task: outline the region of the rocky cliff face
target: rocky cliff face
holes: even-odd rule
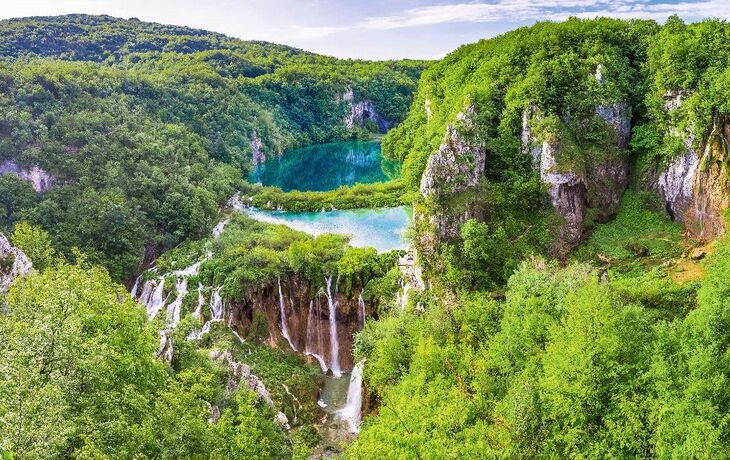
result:
[[[728,144],[730,140],[730,118],[715,116],[708,136],[700,144],[700,148],[695,151],[695,128],[683,133],[670,125],[670,133],[681,138],[685,151],[663,168],[655,181],[650,181],[649,187],[657,190],[664,201],[667,212],[676,220],[681,223],[692,236],[705,241],[725,232],[724,212],[730,207],[730,186],[728,166]],[[665,101],[664,108],[668,113],[680,108],[685,95],[684,91],[667,91],[664,96]]]
[[[210,352],[210,359],[217,362],[228,368],[229,377],[226,388],[225,400],[229,400],[232,394],[242,387],[247,388],[255,393],[259,399],[266,403],[269,407],[276,408],[270,393],[261,379],[252,372],[250,366],[234,360],[230,351],[214,350]],[[286,430],[291,429],[286,416],[283,412],[278,412],[273,420],[283,426]],[[215,406],[210,406],[211,414],[209,422],[214,424],[220,416],[220,412],[219,408]]]
[[[7,160],[0,163],[0,175],[7,174],[14,174],[21,179],[30,183],[35,191],[40,193],[46,191],[53,185],[55,178],[45,171],[37,166],[33,166],[29,168],[22,167],[12,160]]]
[[[354,94],[351,88],[348,88],[342,96],[340,100],[348,105],[348,112],[343,121],[348,130],[354,127],[364,128],[366,121],[371,121],[377,125],[380,133],[384,134],[393,126],[393,122],[383,118],[378,112],[373,101],[367,100],[355,101]]]
[[[32,267],[32,263],[24,253],[19,249],[13,246],[7,238],[2,234],[0,234],[0,292],[5,293],[18,276],[24,276],[28,274]]]
[[[281,279],[279,284],[255,291],[249,296],[250,300],[244,303],[231,305],[227,322],[244,337],[249,334],[254,326],[254,315],[258,312],[264,315],[268,331],[268,341],[273,345],[282,343],[281,338],[294,350],[308,356],[320,364],[323,371],[346,372],[353,368],[352,339],[354,334],[362,328],[368,310],[357,290],[348,295],[342,291],[339,281],[336,277],[325,278],[325,287],[316,292],[310,292],[309,284],[297,276],[287,279]]]
[[[263,150],[263,143],[258,134],[254,132],[251,140],[252,158],[252,163],[254,167],[259,165],[265,162],[266,160]]]
[[[628,185],[629,167],[629,155],[616,155],[608,154],[602,158],[591,159],[586,165],[584,170],[578,171],[559,167],[559,158],[562,148],[560,139],[541,140],[534,135],[533,123],[539,122],[541,117],[539,108],[531,104],[523,110],[521,140],[523,153],[530,156],[534,167],[539,170],[542,181],[547,184],[552,206],[563,220],[558,232],[558,238],[552,249],[557,253],[562,253],[578,244],[585,235],[585,220],[589,210],[594,214],[599,222],[607,222],[618,210],[622,194]],[[602,118],[611,129],[616,147],[623,152],[628,146],[631,129],[631,111],[625,102],[596,106],[595,115]],[[594,77],[601,85],[604,81],[600,65]]]
[[[424,198],[442,201],[459,194],[476,188],[484,175],[486,154],[485,148],[473,138],[475,110],[474,106],[469,106],[465,111],[458,114],[456,123],[449,125],[439,150],[430,156],[420,184],[420,191]],[[476,216],[474,208],[459,209],[452,207],[448,207],[428,215],[429,222],[434,230],[432,234],[422,236],[421,248],[427,253],[439,241],[424,241],[434,236],[437,240],[458,237],[460,225],[468,219]],[[417,213],[414,217],[418,220],[425,218]]]

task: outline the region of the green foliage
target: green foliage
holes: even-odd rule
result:
[[[24,252],[26,256],[30,259],[35,269],[41,271],[52,265],[55,259],[55,251],[52,246],[48,233],[42,229],[31,225],[26,222],[20,222],[15,225],[13,232],[10,237],[12,244]]]
[[[275,288],[278,279],[296,278],[309,284],[311,293],[324,286],[326,277],[340,275],[346,293],[355,288],[364,288],[370,280],[384,275],[393,265],[394,259],[391,254],[378,254],[372,249],[351,248],[347,244],[347,237],[342,235],[324,234],[315,238],[282,225],[274,225],[256,221],[240,213],[233,213],[224,233],[212,243],[213,259],[202,264],[200,276],[209,285],[223,286],[221,294],[224,298],[236,302],[249,300],[262,290]]]
[[[686,151],[685,140],[689,139],[690,146],[698,150],[713,125],[713,116],[724,116],[730,112],[727,102],[730,77],[726,63],[730,57],[730,28],[727,22],[719,20],[708,20],[688,25],[674,15],[658,33],[648,50],[646,66],[649,87],[644,100],[648,121],[658,128],[659,138],[651,152],[655,161],[666,163]],[[679,107],[666,111],[666,100],[679,96]]]
[[[566,142],[562,161],[582,165],[595,155],[604,155],[613,138],[605,123],[596,114],[596,107],[626,101],[632,106],[643,97],[639,65],[646,55],[646,46],[659,27],[651,21],[622,21],[613,19],[581,20],[572,18],[562,23],[544,22],[509,32],[501,36],[461,47],[424,71],[410,111],[404,122],[389,132],[383,140],[383,153],[403,161],[403,178],[410,187],[417,187],[429,155],[436,151],[443,138],[447,125],[454,122],[458,113],[473,105],[477,116],[476,125],[477,135],[487,150],[487,177],[494,177],[516,170],[522,160],[518,159],[523,111],[532,105],[540,111],[531,115],[536,125],[540,114],[544,121],[553,120],[552,132],[543,126],[541,137],[557,136],[558,130]],[[604,84],[599,84],[594,77],[600,63]]]
[[[273,411],[246,389],[235,391],[228,397],[223,389],[227,373],[212,363],[204,353],[185,346],[184,337],[176,337],[176,358],[174,372],[153,356],[159,345],[154,323],[147,323],[144,310],[102,269],[58,264],[13,285],[8,297],[7,311],[0,313],[0,356],[5,370],[0,377],[0,444],[18,458],[36,459],[91,458],[213,458],[222,459],[240,456],[247,458],[292,458],[286,433],[273,420]],[[209,422],[212,404],[222,408],[218,421]]]
[[[38,199],[37,195],[30,184],[13,174],[0,175],[0,216],[2,219],[2,227],[6,230],[10,229],[14,223],[19,217],[21,211],[32,207],[37,203]]]
[[[6,369],[0,378],[0,430],[4,445],[21,458],[60,458],[88,443],[102,442],[120,446],[129,440],[130,428],[144,416],[144,408],[139,406],[164,379],[163,367],[152,358],[156,341],[151,331],[144,327],[144,312],[130,299],[121,286],[114,284],[102,269],[85,270],[77,266],[60,266],[16,283],[9,293],[7,314],[0,315],[0,335],[4,340],[0,352]]]
[[[8,229],[20,218],[47,230],[58,253],[68,258],[76,246],[93,262],[107,267],[117,281],[131,278],[140,265],[185,240],[200,238],[213,224],[219,207],[240,187],[252,164],[254,144],[260,142],[263,155],[273,158],[288,148],[358,136],[359,130],[348,131],[343,122],[348,106],[342,95],[350,88],[356,100],[371,99],[384,119],[397,123],[404,117],[424,63],[414,61],[378,62],[340,60],[263,42],[245,42],[205,31],[99,16],[71,15],[0,21],[0,122],[0,159],[11,159],[22,166],[38,165],[52,175],[57,186],[41,196],[12,174],[0,177],[0,218]],[[402,185],[357,188],[344,197],[283,197],[295,207],[312,207],[312,201],[344,208],[366,204],[384,206],[403,201]]]
[[[413,194],[407,191],[403,182],[396,179],[385,183],[357,184],[351,187],[343,186],[331,191],[320,192],[310,191],[303,192],[294,190],[287,192],[275,187],[263,187],[259,185],[246,185],[241,189],[245,199],[250,198],[250,204],[260,209],[279,209],[296,212],[317,211],[324,209],[347,209],[393,207],[410,204],[413,200]]]
[[[594,230],[589,238],[574,254],[577,259],[596,262],[601,258],[610,260],[613,269],[626,273],[634,272],[642,273],[648,264],[658,265],[668,258],[678,257],[682,251],[682,230],[680,225],[669,220],[667,216],[651,210],[651,194],[626,191],[623,196],[618,214],[611,222],[599,226]]]
[[[588,265],[573,264],[563,269],[536,259],[522,265],[509,280],[504,300],[497,300],[486,293],[462,292],[452,310],[445,310],[440,301],[427,301],[425,313],[394,312],[368,324],[359,337],[358,356],[367,357],[365,383],[380,405],[377,412],[366,418],[360,435],[348,449],[347,458],[363,458],[387,450],[392,458],[567,458],[571,457],[664,458],[725,458],[730,441],[727,425],[728,394],[726,390],[728,333],[727,303],[730,298],[728,242],[723,240],[706,263],[707,276],[698,285],[678,285],[656,270],[642,276],[601,283]]]
[[[697,294],[697,308],[689,313],[686,318],[659,327],[650,374],[655,388],[655,395],[651,400],[652,416],[649,420],[653,429],[652,441],[655,446],[656,455],[660,457],[692,457],[721,458],[726,457],[730,443],[730,433],[727,422],[730,399],[725,382],[730,374],[727,352],[730,341],[728,333],[730,296],[730,279],[728,275],[730,267],[730,246],[725,239],[708,262],[707,273]]]

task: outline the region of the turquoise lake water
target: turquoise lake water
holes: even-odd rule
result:
[[[252,183],[261,183],[266,186],[276,186],[285,191],[295,190],[306,191],[323,191],[332,190],[344,185],[353,185],[357,183],[371,183],[384,182],[399,176],[399,166],[397,161],[383,160],[379,141],[349,141],[310,146],[286,152],[278,159],[272,159],[254,169],[249,179]]]
[[[325,233],[336,233],[349,235],[351,239],[350,244],[359,247],[373,247],[380,252],[399,249],[407,249],[408,243],[404,237],[404,233],[410,223],[412,216],[412,208],[407,206],[394,207],[396,208],[361,209],[319,212],[305,212],[265,211],[251,208],[247,208],[245,212],[254,219],[266,222],[286,225],[291,228],[305,232],[316,236]]]

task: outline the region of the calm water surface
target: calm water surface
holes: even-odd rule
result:
[[[259,182],[266,186],[276,186],[285,191],[295,190],[306,191],[323,191],[332,190],[344,185],[353,185],[357,183],[371,183],[384,182],[399,176],[399,166],[396,160],[383,160],[379,141],[348,141],[310,146],[293,150],[285,153],[280,158],[270,160],[254,169],[249,180],[254,183]]]
[[[407,249],[408,244],[403,234],[410,223],[412,216],[412,208],[407,206],[402,206],[393,208],[360,209],[320,212],[301,212],[265,211],[252,208],[248,208],[244,211],[251,217],[257,220],[266,222],[286,225],[290,227],[316,236],[325,233],[337,233],[351,236],[350,244],[359,247],[373,247],[380,252],[401,249]]]

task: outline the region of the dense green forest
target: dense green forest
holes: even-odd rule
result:
[[[11,174],[0,177],[3,228],[8,229],[18,220],[28,220],[46,229],[59,251],[70,257],[75,246],[83,251],[91,262],[107,267],[115,279],[126,281],[146,262],[186,239],[201,237],[215,222],[218,209],[242,183],[257,155],[270,158],[297,146],[368,135],[370,125],[347,127],[342,121],[348,109],[344,96],[350,90],[355,101],[371,100],[381,117],[395,124],[406,116],[423,62],[372,62],[336,59],[270,43],[246,42],[199,30],[97,16],[71,16],[0,21],[0,159],[42,168],[52,176],[55,186],[41,196]]]
[[[438,62],[367,62],[335,59],[264,42],[246,42],[199,30],[97,16],[0,20],[0,160],[39,166],[54,178],[42,193],[14,174],[0,175],[3,234],[34,263],[27,276],[17,276],[0,306],[0,459],[210,458],[299,459],[340,456],[353,459],[730,458],[730,240],[723,234],[730,218],[730,24],[717,19],[699,22],[598,19],[540,23],[459,48]],[[348,89],[396,125],[383,137],[383,153],[402,162],[402,179],[323,192],[288,192],[243,182],[261,148],[266,158],[295,146],[372,135],[375,125],[345,127]],[[410,254],[352,247],[346,235],[328,234],[316,236],[254,220],[224,204],[232,194],[259,208],[301,210],[414,204]],[[309,322],[320,302],[328,312],[329,344],[352,343],[350,361],[364,363],[361,431],[345,446],[331,440],[319,393],[335,368],[320,367],[310,352]],[[565,239],[566,212],[557,205],[554,175],[580,192],[571,207],[583,207],[577,239]],[[155,290],[168,315],[147,315],[140,289]],[[0,276],[10,276],[22,255],[1,247]],[[674,174],[689,195],[669,195]],[[696,210],[703,216],[721,212],[722,222],[690,218]],[[550,169],[535,164],[533,140],[541,163],[552,153]],[[692,183],[683,175],[691,161],[697,162]],[[131,284],[135,274],[134,300],[121,283]],[[213,310],[216,295],[223,312]]]

